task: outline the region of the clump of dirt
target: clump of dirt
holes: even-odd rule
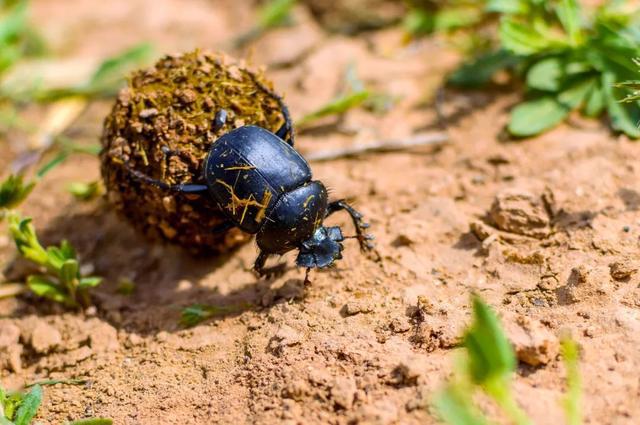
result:
[[[510,189],[502,192],[497,195],[490,210],[491,219],[495,222],[497,228],[512,233],[539,238],[543,238],[547,236],[551,233],[551,213],[553,201],[552,195],[546,193],[539,197],[534,196],[531,192],[518,189]]]
[[[137,71],[131,77],[127,88],[122,90],[111,112],[105,120],[102,138],[101,170],[108,192],[108,198],[122,214],[146,234],[160,237],[183,246],[195,253],[218,253],[226,251],[248,240],[249,236],[237,230],[216,234],[210,230],[224,221],[223,213],[213,201],[204,196],[188,195],[163,189],[133,174],[137,172],[169,184],[202,183],[202,164],[211,145],[222,134],[240,126],[251,124],[275,131],[281,126],[284,120],[278,100],[267,87],[271,85],[260,73],[255,73],[225,55],[196,51],[187,54],[164,57],[151,69]],[[217,112],[224,108],[228,113],[226,124],[221,130],[213,131],[212,122]],[[183,153],[176,155],[162,152],[167,149]]]

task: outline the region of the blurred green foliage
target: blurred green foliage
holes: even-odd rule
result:
[[[45,52],[45,45],[42,39],[28,22],[28,0],[21,0],[19,1],[6,1],[0,2],[0,76],[24,57],[31,57],[40,55]]]
[[[465,350],[464,355],[458,358],[454,375],[444,389],[437,393],[434,399],[434,407],[440,419],[445,423],[452,425],[488,425],[492,423],[476,405],[474,397],[478,391],[492,399],[511,422],[517,425],[531,425],[532,421],[518,405],[512,391],[512,383],[517,363],[515,353],[504,332],[496,315],[491,308],[475,295],[472,300],[473,306],[473,319],[463,338]],[[581,424],[580,404],[581,390],[578,366],[578,349],[576,343],[569,339],[565,339],[562,344],[562,353],[567,373],[568,391],[563,404],[569,425],[577,425]]]
[[[635,96],[627,97],[625,105],[618,102],[625,94],[616,82],[634,80],[636,69],[632,59],[640,55],[640,15],[638,9],[630,10],[626,2],[610,1],[593,10],[584,10],[576,0],[487,0],[485,12],[497,14],[500,18],[497,48],[466,63],[450,76],[450,83],[461,86],[476,87],[491,82],[497,72],[507,70],[524,81],[527,91],[527,100],[512,109],[508,129],[511,134],[518,137],[533,136],[551,128],[566,119],[572,111],[578,110],[586,116],[595,117],[607,113],[612,128],[634,138],[640,137],[640,130],[637,125],[640,120],[640,104]],[[633,87],[631,82],[626,87]]]

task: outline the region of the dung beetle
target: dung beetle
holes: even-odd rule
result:
[[[352,219],[360,246],[363,251],[373,249],[373,236],[365,233],[370,224],[363,222],[363,216],[343,199],[329,202],[326,187],[319,181],[313,180],[309,163],[293,148],[295,135],[288,109],[280,97],[254,78],[256,85],[277,100],[284,119],[282,127],[275,133],[254,125],[243,125],[224,134],[213,143],[203,163],[202,174],[198,180],[203,184],[170,184],[153,178],[125,164],[126,168],[135,178],[162,189],[179,193],[198,194],[212,197],[228,220],[213,228],[212,232],[221,232],[236,227],[255,236],[260,252],[255,262],[254,269],[261,277],[282,270],[282,266],[266,269],[265,264],[269,256],[275,254],[281,255],[295,249],[299,251],[296,262],[297,266],[307,268],[307,275],[311,268],[326,268],[342,257],[344,237],[340,227],[324,227],[323,220],[337,211],[346,211]],[[211,125],[211,130],[214,134],[225,126],[227,112],[223,108],[216,113]],[[185,156],[184,152],[172,150],[165,146],[160,149],[167,156]]]

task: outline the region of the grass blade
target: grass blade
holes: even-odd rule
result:
[[[561,341],[561,351],[564,364],[566,369],[567,378],[567,392],[563,401],[563,405],[567,421],[567,425],[580,425],[582,422],[581,405],[582,391],[582,384],[579,369],[579,352],[577,343],[573,340],[568,338]]]
[[[27,395],[23,399],[16,412],[14,420],[15,425],[29,425],[35,416],[42,401],[43,394],[42,389],[39,385],[35,385]]]

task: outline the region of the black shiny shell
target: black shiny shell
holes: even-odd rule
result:
[[[256,242],[263,251],[277,254],[284,253],[296,247],[298,243],[311,237],[317,228],[321,226],[326,214],[328,199],[327,191],[320,181],[312,181],[282,195],[274,207],[270,211],[266,221],[256,236]]]
[[[260,127],[254,126],[244,126],[233,130],[220,137],[213,145],[206,159],[204,169],[204,177],[212,195],[228,218],[243,230],[249,233],[257,233],[282,195],[302,186],[311,180],[311,171],[307,162],[300,154],[274,134]]]

